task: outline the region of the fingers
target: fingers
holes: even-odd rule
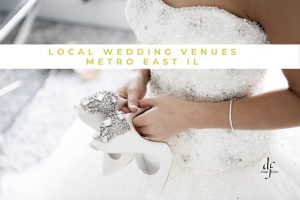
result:
[[[147,112],[146,110],[144,113],[139,115],[134,118],[133,118],[132,122],[133,122],[134,127],[139,128],[137,127],[142,127],[146,126],[148,121],[147,120],[146,114]]]
[[[137,116],[132,120],[134,126],[137,132],[143,137],[148,140],[155,141],[163,141],[165,140],[161,137],[164,135],[158,133],[160,132],[150,123],[152,122],[151,117],[151,112],[153,112],[153,108],[152,108]]]
[[[127,99],[127,93],[125,91],[127,90],[121,89],[117,91],[116,90],[116,94],[121,97],[125,99]]]
[[[127,93],[125,89],[123,88],[116,91],[116,93],[117,95],[125,99],[127,99]],[[119,109],[119,110],[124,112],[125,113],[129,113],[130,111],[127,106],[128,105],[124,106],[120,108]]]
[[[159,137],[158,135],[154,134],[150,134],[149,129],[148,127],[137,127],[136,130],[144,139],[152,141],[163,141],[164,139]]]
[[[128,107],[131,112],[137,112],[138,108],[138,101],[139,97],[138,93],[136,89],[129,89],[128,92]]]
[[[141,136],[146,137],[148,134],[147,128],[145,127],[136,127],[136,130]]]
[[[156,105],[156,100],[155,100],[152,98],[146,98],[144,99],[139,101],[138,105],[140,108],[144,108],[153,107]]]
[[[122,107],[121,110],[122,111],[126,113],[135,112],[138,110],[138,92],[134,89],[121,89],[116,92],[117,94],[118,95],[123,98],[128,100],[128,101],[127,105]]]
[[[130,88],[127,90],[121,90],[117,91],[117,94],[122,97],[128,100],[127,106],[124,106],[121,110],[126,113],[133,112],[137,112],[139,107],[142,108],[147,108],[152,107],[156,105],[156,100],[152,98],[148,98],[141,100],[139,100],[139,94],[136,88]]]
[[[130,113],[131,112],[128,107],[127,105],[126,105],[122,107],[121,111],[122,111],[127,114],[128,113]]]

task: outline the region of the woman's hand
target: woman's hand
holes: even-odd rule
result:
[[[189,126],[189,117],[191,105],[192,103],[187,101],[176,99],[166,96],[159,96],[159,97],[143,99],[144,100],[139,101],[139,108],[150,108],[144,112],[133,119],[133,123],[139,133],[146,136],[150,137],[150,139],[160,141],[164,140],[190,127]]]
[[[127,82],[118,90],[117,89],[117,94],[122,97],[128,100],[128,102],[127,106],[124,106],[121,110],[126,113],[132,112],[136,112],[138,109],[138,100],[142,99],[145,95],[147,90],[147,84],[149,80],[150,77],[149,70],[134,70],[136,71],[132,72],[131,76]]]

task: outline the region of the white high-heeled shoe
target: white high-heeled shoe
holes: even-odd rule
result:
[[[76,110],[80,119],[93,129],[97,130],[101,125],[104,119],[106,119],[106,113],[110,110],[105,110],[105,108],[100,108],[106,106],[106,108],[113,109],[115,108],[118,109],[122,108],[127,102],[124,98],[119,98],[114,95],[112,96],[113,93],[106,91],[95,93],[95,94],[89,97],[82,99],[79,105],[75,105],[74,107]],[[103,163],[103,175],[110,175],[118,171],[133,161],[135,155],[128,153],[110,153],[106,154],[105,152]],[[106,104],[100,105],[100,102],[104,100]],[[99,104],[94,105],[96,98]],[[88,104],[94,104],[89,107]],[[109,98],[105,100],[105,98]]]
[[[132,123],[132,118],[144,111],[141,109],[136,113],[131,113],[125,114],[121,112],[115,107],[115,111],[108,102],[109,106],[105,108],[101,108],[104,104],[97,108],[98,110],[104,110],[103,112],[107,118],[103,121],[103,116],[97,120],[97,127],[100,121],[102,122],[99,129],[94,136],[94,140],[91,144],[91,146],[106,153],[109,155],[129,155],[133,155],[137,164],[149,185],[154,191],[162,191],[168,178],[172,163],[172,152],[170,148],[166,143],[149,141],[140,136],[136,131]],[[85,119],[82,116],[83,121],[89,121],[89,119]],[[93,102],[93,98],[86,102]],[[122,99],[123,103],[126,103],[126,100]],[[85,105],[83,101],[82,105],[83,109]],[[104,163],[104,168],[108,168],[107,167]],[[90,112],[94,110],[87,110]],[[115,96],[112,92],[111,95]],[[101,97],[100,100],[104,100]],[[105,100],[107,104],[107,99]],[[89,109],[89,107],[85,108]]]
[[[166,183],[171,168],[172,162],[172,152],[170,148],[166,143],[160,142],[149,141],[142,137],[136,131],[132,123],[132,119],[144,111],[144,109],[139,109],[139,111],[135,113],[131,113],[125,114],[117,110],[113,112],[103,121],[101,126],[99,130],[95,133],[94,138],[95,139],[91,144],[94,148],[102,151],[108,153],[134,153],[135,160],[138,166],[141,170],[148,184],[154,191],[158,192],[162,191]]]

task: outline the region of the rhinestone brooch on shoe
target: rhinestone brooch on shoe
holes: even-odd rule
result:
[[[124,112],[117,110],[117,106],[119,99],[118,95],[114,92],[108,91],[102,91],[94,94],[81,100],[80,105],[82,109],[90,114],[99,113],[103,113],[106,118],[102,123],[100,127],[94,135],[94,139],[103,142],[101,143],[106,143],[110,141],[113,137],[124,134],[130,130],[130,126],[126,120]]]
[[[80,104],[84,111],[94,114],[95,113],[102,113],[106,115],[108,115],[112,112],[115,112],[117,103],[118,103],[119,99],[119,98],[116,94],[116,93],[109,91],[100,91],[102,92],[98,92],[81,100]]]
[[[130,128],[129,124],[128,124],[123,112],[119,111],[108,117],[103,121],[101,126],[94,135],[94,139],[96,140],[100,140],[101,142],[106,143],[110,141],[113,137],[121,135],[125,133],[130,130]]]

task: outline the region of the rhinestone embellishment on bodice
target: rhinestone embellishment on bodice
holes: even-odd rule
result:
[[[161,0],[127,0],[126,13],[128,22],[135,33],[139,42],[153,44],[173,44],[177,43],[190,44],[257,44],[269,43],[266,35],[260,26],[256,23],[236,16],[222,9],[215,7],[203,6],[199,6],[180,8],[174,8],[169,6]]]
[[[268,38],[263,30],[257,23],[244,19],[238,17],[222,9],[215,7],[202,6],[182,8],[173,8],[164,3],[162,0],[127,0],[126,13],[127,19],[131,27],[135,33],[139,42],[147,44],[262,44],[269,43]],[[180,165],[185,169],[197,171],[224,170],[248,165],[261,159],[269,151],[269,133],[264,131],[250,131],[236,130],[230,133],[226,130],[218,129],[201,130],[193,129],[181,133],[167,141],[174,153],[174,161],[175,165]],[[205,102],[215,102],[228,100],[235,97],[240,98],[251,96],[259,89],[265,74],[265,70],[236,70],[232,69],[220,70],[200,69],[198,70],[151,70],[151,79],[150,81],[151,95],[166,95],[190,101]]]
[[[245,166],[258,160],[265,156],[269,149],[269,131],[254,131],[234,130],[233,132],[221,129],[209,129],[205,130],[197,129],[190,129],[171,138],[167,141],[174,153],[174,163],[188,170],[200,171],[221,170],[232,169],[230,168]],[[214,102],[225,101],[234,98],[246,98],[258,91],[264,78],[266,71],[261,69],[253,70],[234,70],[230,69],[222,70],[218,69],[216,70],[200,69],[198,70],[151,70],[151,75],[150,86],[151,92],[150,96],[167,95],[185,100],[199,102]]]

